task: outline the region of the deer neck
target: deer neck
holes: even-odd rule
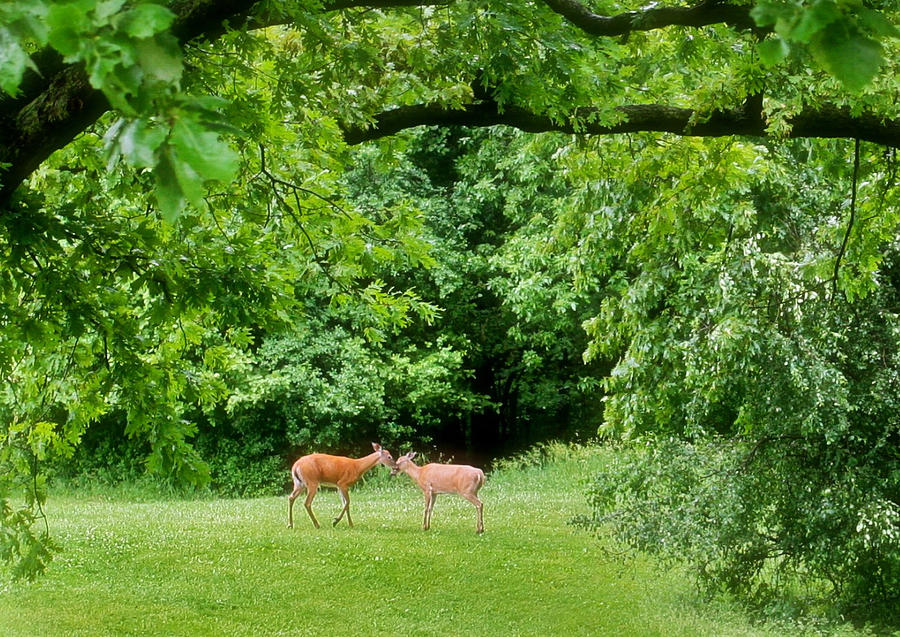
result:
[[[403,471],[409,475],[413,480],[418,481],[419,475],[422,468],[410,461],[404,463]]]
[[[357,466],[361,469],[361,473],[364,473],[374,467],[378,463],[380,455],[378,452],[373,452],[373,453],[361,458],[355,460]]]

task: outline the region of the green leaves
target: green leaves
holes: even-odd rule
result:
[[[190,101],[180,94],[183,69],[181,47],[168,31],[176,16],[167,8],[151,1],[127,6],[124,0],[72,0],[64,2],[31,1],[0,6],[0,17],[4,18],[0,33],[0,89],[14,96],[27,68],[37,70],[26,51],[28,47],[49,45],[61,54],[66,62],[83,64],[91,85],[103,92],[112,106],[131,120],[127,124],[120,122],[107,133],[107,148],[112,162],[120,156],[136,169],[152,168],[156,176],[158,205],[164,218],[173,223],[188,202],[196,208],[202,207],[206,184],[213,181],[229,182],[237,170],[237,156],[217,135],[206,130],[204,122],[216,119],[218,114],[181,108]]]
[[[156,203],[164,220],[170,223],[174,223],[183,211],[187,198],[183,190],[179,176],[179,172],[183,174],[186,170],[176,171],[175,167],[177,160],[173,161],[171,152],[162,152],[154,171]],[[193,173],[193,178],[188,178],[184,180],[190,189],[196,182],[196,173]],[[192,188],[192,192],[202,198],[202,193],[197,192],[197,188]]]
[[[121,120],[111,129],[110,134],[118,136],[118,143],[119,151],[128,163],[135,168],[149,168],[155,165],[157,151],[165,140],[168,134],[163,126],[151,120],[136,119],[126,123],[125,120]]]
[[[46,41],[47,33],[46,21],[48,8],[47,3],[42,0],[24,0],[20,2],[8,2],[0,4],[0,89],[13,97],[17,95],[19,85],[27,68],[37,70],[29,54],[34,42],[42,44]]]
[[[156,201],[163,218],[173,224],[188,203],[196,209],[203,209],[207,185],[211,183],[229,184],[236,175],[239,167],[239,157],[217,132],[213,132],[210,128],[233,130],[212,107],[221,105],[207,100],[192,100],[184,98],[168,114],[174,122],[170,129],[157,118],[145,119],[121,120],[111,127],[105,138],[110,165],[120,157],[135,168],[152,168],[155,179]]]
[[[20,81],[27,61],[23,59],[24,43],[29,42],[40,47],[48,45],[57,50],[67,62],[84,64],[92,86],[102,91],[115,108],[134,114],[152,100],[149,90],[176,90],[182,74],[181,51],[174,38],[166,32],[174,20],[174,14],[162,5],[149,2],[126,8],[124,0],[73,0],[66,2],[32,0],[16,11],[5,7],[7,21],[11,26],[0,30],[0,41],[11,65],[1,76],[4,90],[12,94]]]
[[[18,88],[26,68],[35,68],[28,54],[6,26],[0,26],[0,89],[13,97],[17,94]]]
[[[180,49],[172,38],[159,38],[155,39],[142,39],[135,43],[135,54],[145,78],[166,85],[176,86],[181,78],[182,72],[182,57]]]
[[[182,116],[175,124],[172,131],[170,142],[182,161],[189,165],[197,175],[206,180],[213,180],[227,183],[234,177],[238,167],[238,157],[227,145],[221,141],[217,133],[207,130],[201,123],[194,119]]]
[[[9,567],[9,574],[14,579],[33,579],[44,571],[52,558],[52,552],[57,546],[48,536],[35,530],[36,517],[32,508],[15,508],[6,496],[0,499],[0,561]]]
[[[692,566],[700,586],[710,594],[722,591],[764,603],[778,586],[769,575],[835,585],[828,600],[852,605],[897,596],[900,563],[893,505],[900,481],[893,441],[900,433],[896,392],[900,372],[898,316],[891,308],[900,291],[896,234],[899,219],[890,210],[897,196],[892,179],[882,180],[894,161],[863,147],[860,158],[858,204],[867,207],[865,227],[847,225],[854,157],[845,143],[795,143],[772,147],[706,142],[681,155],[692,143],[648,141],[630,156],[630,167],[610,170],[610,190],[594,185],[568,216],[571,234],[570,261],[582,260],[613,271],[603,285],[597,318],[586,324],[594,354],[616,357],[605,383],[604,432],[635,437],[639,441],[598,477],[589,494],[596,515],[582,523],[613,534],[628,547]],[[614,154],[611,140],[570,160],[583,172],[600,171],[587,154]],[[850,261],[835,274],[834,264],[843,236],[849,236]],[[847,298],[829,298],[834,275]],[[692,160],[699,169],[671,173]]]
[[[847,25],[839,23],[831,23],[811,37],[810,50],[820,65],[840,80],[851,91],[860,91],[868,85],[878,72],[882,62],[882,47],[879,42],[847,27]]]
[[[174,19],[174,14],[168,9],[161,5],[148,2],[149,3],[140,4],[119,16],[116,21],[118,29],[136,39],[144,39],[151,38],[156,34],[164,31],[171,25]],[[124,0],[108,0],[98,5],[98,14],[112,15],[124,4]]]
[[[93,29],[94,25],[89,14],[94,3],[89,0],[79,0],[81,1],[54,3],[50,4],[46,20],[48,28],[47,40],[49,44],[65,57],[69,59],[76,59],[82,51],[82,47],[91,46],[87,43],[83,43],[82,39]]]
[[[757,50],[761,60],[765,65],[773,66],[784,60],[790,52],[790,44],[780,37],[770,37],[760,42],[757,46]]]
[[[171,222],[179,216],[187,201],[196,207],[202,206],[206,183],[215,180],[228,181],[236,170],[236,155],[214,135],[203,131],[198,112],[177,113],[178,104],[186,101],[179,94],[183,69],[181,49],[174,37],[167,32],[175,17],[171,10],[150,1],[127,7],[124,0],[73,0],[62,2],[29,0],[19,3],[3,3],[0,10],[0,89],[15,96],[27,67],[38,71],[25,50],[48,45],[60,53],[66,62],[84,65],[90,84],[104,93],[111,105],[131,120],[127,124],[120,120],[106,136],[110,165],[120,156],[136,169],[153,168],[156,175],[158,202],[162,216]],[[171,120],[166,123],[157,113],[167,110]],[[217,162],[202,160],[211,152],[217,157]],[[169,131],[173,119],[175,123],[174,133]]]
[[[869,85],[883,63],[883,47],[877,39],[900,36],[900,32],[884,15],[855,1],[817,0],[807,3],[789,1],[765,0],[756,5],[751,14],[759,26],[774,26],[775,36],[762,41],[757,49],[764,64],[773,65],[785,59],[789,53],[791,44],[807,46],[818,63],[851,91],[859,92]]]

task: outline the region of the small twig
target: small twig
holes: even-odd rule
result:
[[[177,324],[180,331],[182,335],[184,350],[186,350],[189,348],[189,344],[183,324],[182,317],[180,314],[177,319]]]
[[[102,333],[103,345],[103,355],[106,369],[111,371],[110,359],[109,358],[108,335],[107,331],[105,329]]]
[[[348,218],[352,218],[349,212],[339,205],[327,197],[307,188],[291,182],[279,178],[270,172],[265,165],[265,151],[263,146],[260,142],[259,146],[261,159],[261,171],[272,183],[276,183],[291,189],[295,194],[299,191],[319,199],[326,203],[328,207],[342,214]]]
[[[34,499],[37,506],[38,512],[37,516],[43,520],[45,527],[45,537],[49,538],[50,534],[49,529],[49,522],[46,514],[44,510],[42,502],[38,492],[38,459],[36,453],[32,453],[32,487]]]
[[[259,144],[261,163],[261,171],[269,180],[272,186],[272,192],[283,210],[294,222],[304,236],[309,246],[313,259],[329,281],[344,291],[348,291],[348,287],[339,281],[331,274],[329,265],[320,255],[311,237],[291,207],[278,189],[278,184],[294,189],[293,191],[298,208],[300,204],[295,185],[278,178],[267,169],[265,163],[265,150],[262,144]]]

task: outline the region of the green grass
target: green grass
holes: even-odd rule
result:
[[[788,633],[755,625],[734,607],[700,604],[684,574],[658,571],[648,562],[611,560],[598,540],[566,524],[574,514],[586,512],[581,481],[603,462],[604,452],[556,448],[557,459],[523,469],[510,466],[490,475],[481,495],[485,503],[485,535],[476,536],[474,508],[456,496],[438,497],[430,532],[421,531],[422,495],[406,475],[387,481],[383,473],[353,489],[350,500],[356,528],[325,526],[340,507],[335,491],[321,491],[313,505],[324,528],[314,530],[300,501],[295,508],[295,529],[286,529],[286,497],[245,500],[180,500],[139,502],[95,494],[53,496],[47,507],[53,534],[64,548],[45,575],[34,583],[8,585],[0,593],[0,636],[203,635],[494,635],[772,635]]]

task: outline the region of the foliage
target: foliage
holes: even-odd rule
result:
[[[606,430],[634,437],[646,431],[682,437],[656,446],[598,477],[591,493],[596,511],[591,526],[610,525],[628,545],[691,563],[705,589],[766,596],[792,577],[829,584],[830,593],[850,610],[865,600],[893,600],[900,592],[896,547],[900,533],[897,440],[897,279],[896,212],[891,156],[861,154],[858,169],[841,170],[839,159],[819,146],[779,150],[730,146],[717,148],[705,171],[678,180],[678,189],[651,193],[631,220],[606,218],[610,246],[622,241],[622,251],[602,255],[614,283],[599,315],[586,325],[594,339],[588,354],[619,352],[619,360],[607,380]],[[792,162],[798,151],[830,158],[813,169],[780,170],[781,160]],[[739,182],[725,176],[735,168],[750,175]],[[638,182],[628,195],[647,196]],[[771,158],[759,171],[758,152]],[[689,181],[703,179],[702,189]]]
[[[795,563],[835,582],[850,600],[863,573],[877,572],[886,595],[897,590],[891,559],[870,550],[865,529],[894,529],[894,383],[893,281],[890,255],[897,227],[894,156],[865,143],[783,141],[793,136],[832,136],[897,145],[895,7],[889,2],[703,2],[690,7],[642,7],[611,37],[590,30],[624,20],[594,15],[578,2],[398,4],[157,2],[29,0],[0,5],[0,487],[5,522],[0,553],[32,572],[46,563],[34,525],[44,501],[43,467],[70,460],[91,427],[99,425],[145,452],[144,465],[169,479],[260,492],[282,455],[313,444],[350,448],[362,435],[414,441],[437,436],[470,449],[592,431],[603,412],[605,433],[739,436],[746,451],[792,440],[815,461],[834,456],[847,475],[831,486],[853,514],[832,524],[829,545],[793,535]],[[421,124],[409,111],[438,121],[566,132],[547,136],[463,128],[413,132],[354,153],[346,144]],[[787,485],[803,484],[808,464],[783,461],[775,467]],[[642,133],[599,140],[584,133],[671,130],[684,139]],[[854,488],[879,481],[875,501],[856,496]],[[849,551],[837,573],[825,572],[838,549]],[[820,510],[825,487],[809,492],[809,510]],[[788,512],[784,499],[757,510]],[[680,19],[687,11],[703,18],[684,28]],[[751,462],[745,475],[773,477]],[[196,443],[220,462],[210,469]]]
[[[105,137],[112,162],[121,157],[134,169],[152,168],[155,177],[156,203],[163,217],[174,221],[188,201],[196,208],[204,208],[205,183],[212,181],[227,184],[235,177],[238,167],[238,157],[231,146],[221,140],[219,134],[223,130],[238,132],[221,115],[223,103],[213,98],[190,96],[181,91],[183,56],[179,43],[170,30],[176,15],[164,5],[149,2],[126,6],[125,0],[76,0],[65,2],[31,1],[2,7],[6,25],[0,33],[6,61],[0,79],[0,88],[12,96],[17,96],[26,68],[41,72],[28,54],[29,49],[51,46],[66,63],[83,64],[91,86],[101,91],[108,102],[121,116],[109,129]]]
[[[892,611],[898,577],[896,480],[873,453],[860,462],[836,449],[836,444],[797,437],[793,439],[769,439],[753,442],[715,438],[692,443],[677,439],[646,439],[622,448],[590,484],[589,497],[594,514],[574,519],[580,525],[610,534],[626,548],[651,554],[672,565],[688,563],[705,595],[723,592],[752,603],[771,617],[793,606],[792,615],[799,616],[818,610],[823,600],[837,600],[841,603],[827,612],[878,620],[890,625],[898,619]],[[804,480],[784,479],[802,473]]]
[[[558,138],[534,139],[512,130],[484,131],[456,128],[412,133],[402,146],[361,150],[348,177],[355,202],[412,200],[425,216],[425,229],[435,263],[428,271],[395,271],[386,276],[444,307],[432,329],[464,356],[464,366],[473,376],[465,382],[482,398],[481,404],[465,404],[470,413],[459,423],[452,414],[444,413],[442,442],[475,450],[512,451],[539,440],[592,435],[600,419],[595,379],[601,364],[584,365],[580,355],[587,343],[581,323],[591,315],[597,289],[572,290],[567,256],[546,248],[547,233],[557,222],[557,206],[567,184],[556,177],[553,154],[558,148]]]
[[[836,77],[849,89],[859,91],[866,87],[878,72],[883,60],[881,39],[900,35],[895,25],[882,13],[858,1],[840,2],[832,0],[819,0],[807,3],[789,2],[782,0],[764,0],[757,3],[751,14],[759,26],[774,26],[775,36],[760,43],[759,54],[769,64],[777,63],[791,53],[791,45],[806,45],[816,62]]]

